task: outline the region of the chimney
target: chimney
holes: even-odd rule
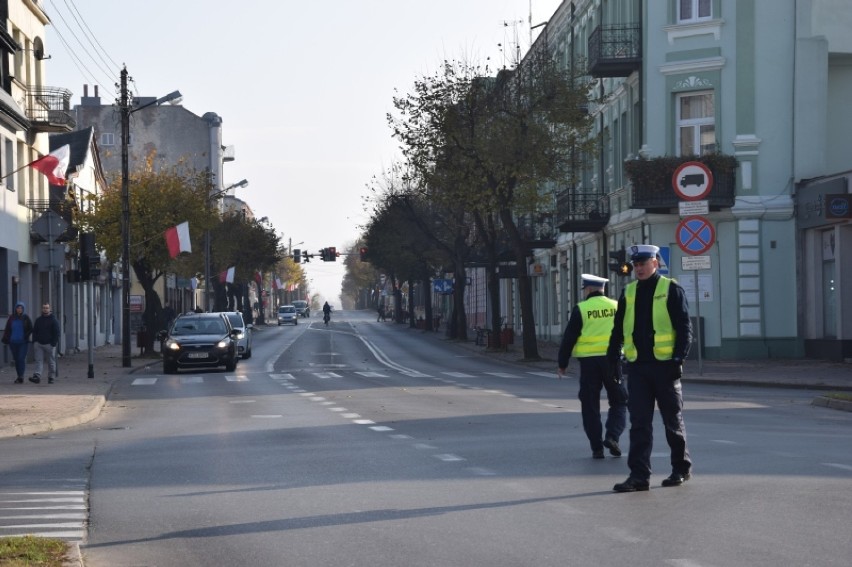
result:
[[[88,84],[84,84],[83,87],[83,97],[88,97]]]

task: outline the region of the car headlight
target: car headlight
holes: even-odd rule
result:
[[[242,332],[239,332],[236,337],[239,340],[243,339],[245,336],[246,335]]]
[[[174,351],[180,350],[181,347],[179,343],[173,339],[168,339],[165,343],[166,348],[167,348]]]
[[[223,339],[216,344],[216,347],[222,349],[227,349],[230,343],[227,339]]]

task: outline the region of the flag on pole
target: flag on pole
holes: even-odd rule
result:
[[[175,258],[182,252],[186,252],[191,253],[191,245],[188,221],[186,221],[166,230],[164,234],[170,257]]]
[[[279,277],[276,276],[275,279],[276,289],[282,289],[283,286],[281,281]]]
[[[70,158],[70,146],[66,143],[49,154],[30,163],[29,166],[43,173],[48,179],[51,185],[65,185],[65,177]]]
[[[220,283],[233,283],[234,279],[235,267],[233,266],[224,271],[219,274]]]

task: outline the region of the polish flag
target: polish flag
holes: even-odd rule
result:
[[[235,271],[235,267],[233,266],[227,269],[227,270],[220,273],[219,277],[220,283],[233,283],[234,279]]]
[[[191,253],[191,245],[188,221],[186,221],[166,230],[164,234],[170,257],[175,258],[182,252],[186,252]]]
[[[70,159],[70,146],[65,144],[49,154],[30,163],[29,166],[37,170],[46,175],[51,185],[65,185],[65,177]]]

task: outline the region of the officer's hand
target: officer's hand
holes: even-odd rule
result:
[[[565,369],[563,368],[558,368],[557,371],[557,375],[560,380],[564,377],[565,371]]]
[[[683,368],[681,359],[676,358],[672,359],[670,363],[672,367],[671,371],[672,373],[672,380],[677,380],[681,378],[683,374]]]

